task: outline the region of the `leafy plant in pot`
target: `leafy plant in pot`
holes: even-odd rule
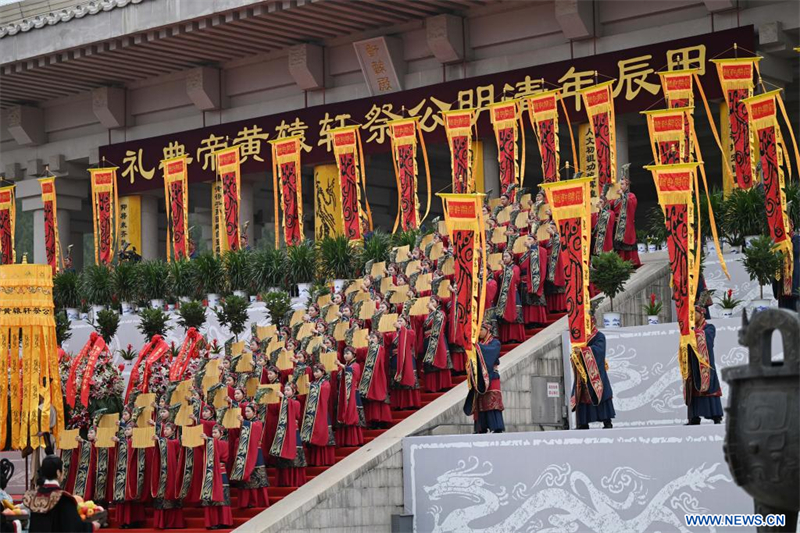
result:
[[[365,240],[361,247],[358,260],[359,269],[364,275],[369,273],[364,271],[365,265],[371,261],[377,263],[388,261],[391,249],[391,235],[377,229],[373,234],[371,238]]]
[[[267,313],[270,318],[271,324],[275,325],[279,328],[285,325],[285,318],[291,310],[291,298],[287,292],[279,290],[263,294],[261,299],[264,301]]]
[[[722,309],[722,318],[730,318],[737,307],[742,304],[742,300],[733,297],[733,291],[734,290],[730,289],[724,293],[722,298],[718,300],[718,303]]]
[[[104,339],[107,344],[110,344],[113,338],[117,333],[119,325],[119,314],[115,311],[109,309],[105,309],[98,312],[95,318],[93,325],[94,328],[100,336]]]
[[[254,252],[251,257],[250,264],[250,284],[254,291],[260,294],[265,293],[285,285],[285,281],[287,276],[287,259],[285,250],[281,248],[263,248]]]
[[[71,323],[66,311],[64,310],[56,311],[55,318],[56,338],[59,347],[63,347],[64,343],[70,339],[72,335],[71,328]]]
[[[250,284],[250,272],[249,274],[251,252],[248,250],[241,249],[239,250],[229,250],[223,256],[223,266],[228,289],[236,295],[244,298],[248,298],[246,292]]]
[[[289,280],[292,285],[297,285],[298,295],[301,302],[307,298],[308,286],[314,279],[317,260],[316,250],[312,241],[306,240],[299,244],[287,248],[287,263]]]
[[[187,331],[191,328],[195,328],[198,332],[202,328],[206,321],[206,310],[200,301],[192,300],[194,301],[186,302],[177,310],[178,318],[178,324]]]
[[[663,308],[663,302],[657,300],[656,293],[651,293],[649,299],[646,304],[643,305],[643,309],[647,317],[648,325],[656,325],[660,323],[659,316]]]
[[[412,229],[405,231],[400,231],[392,235],[391,239],[393,246],[400,247],[408,245],[410,249],[413,249],[416,244],[419,234],[419,230]]]
[[[742,261],[743,266],[750,277],[750,279],[759,283],[760,299],[753,302],[753,310],[756,311],[769,307],[769,300],[764,300],[764,285],[771,283],[782,266],[783,258],[783,254],[769,236],[763,235],[750,241],[749,245],[744,250],[744,257]]]
[[[159,335],[163,336],[173,327],[168,324],[169,317],[161,308],[148,308],[146,307],[139,310],[140,323],[136,327],[148,341],[155,335]]]
[[[137,299],[141,290],[141,278],[140,263],[129,261],[122,261],[116,265],[113,271],[112,280],[113,290],[120,302],[122,315],[128,315],[133,313],[133,304]]]
[[[764,194],[759,188],[754,187],[750,189],[734,189],[725,200],[723,209],[724,215],[721,219],[721,225],[724,232],[731,245],[736,246],[743,246],[753,236],[767,234],[767,224]]]
[[[224,272],[221,258],[216,257],[212,252],[204,252],[194,259],[196,279],[197,284],[200,289],[201,293],[206,295],[209,307],[213,307],[218,304],[220,291],[223,289],[224,277]]]
[[[239,334],[243,332],[248,318],[247,310],[249,306],[249,302],[244,298],[232,295],[221,300],[217,309],[215,309],[215,313],[220,324],[225,325],[238,341]]]
[[[168,288],[169,266],[165,262],[158,260],[151,260],[140,263],[139,267],[141,272],[142,288],[143,297],[150,302],[151,307],[164,309],[164,298],[166,297]]]
[[[72,320],[77,320],[79,317],[78,309],[80,305],[80,285],[81,279],[79,274],[73,270],[66,270],[56,274],[53,278],[53,290],[54,302],[56,309],[61,309],[65,310],[67,317]]]
[[[333,279],[336,290],[340,289],[344,280],[353,277],[355,264],[354,259],[355,254],[351,248],[349,239],[343,235],[332,237],[326,237],[317,243],[319,258],[321,265],[324,279]]]
[[[614,252],[606,252],[592,257],[590,271],[590,279],[600,291],[606,294],[610,300],[611,312],[604,314],[604,327],[621,327],[621,316],[613,310],[613,298],[619,294],[630,277],[634,269],[631,262],[623,260]]]
[[[198,296],[195,262],[187,260],[175,261],[169,264],[168,284],[170,293],[181,301],[186,302],[190,301],[193,297]]]
[[[657,246],[665,242],[667,238],[667,229],[664,220],[664,214],[659,206],[652,207],[647,215],[648,239],[647,237],[648,247],[648,251],[656,251]]]
[[[112,272],[108,266],[102,264],[100,265],[90,265],[85,268],[81,276],[80,290],[82,295],[92,307],[92,310],[95,315],[100,311],[111,303],[113,294],[112,279]]]

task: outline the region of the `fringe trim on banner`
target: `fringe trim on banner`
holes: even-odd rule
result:
[[[55,177],[48,177],[37,180],[40,182],[42,202],[45,207],[50,203],[50,211],[52,215],[51,226],[51,230],[53,237],[53,242],[49,243],[47,239],[48,232],[47,227],[48,223],[47,216],[45,216],[45,244],[47,248],[47,254],[48,262],[53,270],[53,274],[59,273],[60,265],[63,264],[62,253],[59,237],[57,214],[57,199],[55,183]]]
[[[295,173],[295,201],[296,211],[295,215],[299,237],[299,241],[303,240],[304,236],[302,200],[301,151],[301,135],[272,141],[274,205],[275,217],[274,221],[275,237],[275,246],[279,248],[279,225],[278,221],[279,205],[279,192],[283,203],[282,216],[284,231],[284,242],[288,245],[294,245],[298,242],[291,242],[286,223],[287,211],[287,200],[282,185],[283,177],[282,164],[294,163]]]
[[[465,109],[457,111],[442,112],[442,116],[451,156],[451,188],[453,193],[476,193],[475,176],[475,165],[477,160],[474,156],[473,142],[477,136],[474,131],[476,127],[475,109]],[[457,185],[458,173],[456,163],[455,138],[464,138],[467,159],[465,163],[466,174],[464,187],[466,191],[460,191]]]
[[[222,252],[226,249],[238,250],[241,245],[240,222],[241,191],[240,158],[239,145],[225,148],[214,153],[216,160],[217,183],[220,183],[222,195],[220,208],[222,212],[222,217],[218,222],[218,230],[220,234],[220,238],[224,237],[224,246],[220,246]],[[230,201],[226,202],[226,195],[223,175],[234,173],[235,197],[235,206],[230,205]],[[234,222],[231,224],[227,223],[230,218]]]
[[[103,262],[108,265],[113,261],[116,249],[116,240],[119,234],[118,199],[117,177],[116,172],[119,167],[107,167],[105,168],[89,169],[91,180],[94,236],[95,264],[101,264],[100,249],[101,237],[98,232],[102,222],[101,217],[108,217],[109,228],[108,243],[108,256]],[[100,194],[109,193],[109,209],[107,214],[99,212],[99,202]],[[111,173],[106,183],[97,183],[98,175],[102,176],[107,173]]]
[[[162,161],[164,185],[165,189],[165,205],[167,220],[167,260],[171,262],[173,254],[176,261],[188,257],[189,242],[188,227],[188,156],[184,155]],[[175,241],[176,223],[172,215],[172,207],[176,201],[181,202],[183,214],[183,223],[179,233],[183,235],[183,258],[180,257],[178,245]],[[176,182],[181,182],[181,199],[173,197],[171,185]],[[179,167],[170,168],[170,163],[182,162]]]

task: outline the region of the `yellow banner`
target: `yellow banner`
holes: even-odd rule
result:
[[[343,218],[341,212],[341,190],[339,184],[339,177],[337,165],[333,164],[317,165],[314,170],[314,201],[315,223],[315,239],[319,241],[326,237],[335,237],[343,234]]]
[[[127,242],[129,246],[129,250],[141,255],[142,251],[141,209],[141,196],[137,195],[121,197],[119,201],[120,217],[120,244],[123,248]]]

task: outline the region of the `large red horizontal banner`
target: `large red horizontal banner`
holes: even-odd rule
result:
[[[189,182],[212,181],[215,177],[215,152],[227,147],[240,146],[242,173],[268,172],[272,164],[269,141],[299,134],[302,138],[303,160],[305,164],[334,163],[332,129],[360,123],[365,153],[386,152],[390,151],[389,122],[400,118],[418,117],[427,143],[444,143],[446,139],[441,112],[477,107],[477,127],[480,138],[490,139],[493,132],[486,106],[506,99],[526,97],[559,86],[572,121],[587,122],[579,91],[595,84],[595,70],[601,80],[614,79],[612,90],[615,112],[620,113],[640,111],[653,106],[663,99],[658,71],[697,68],[708,98],[719,98],[722,94],[716,71],[709,59],[718,56],[729,57],[733,52],[725,53],[736,43],[746,49],[753,49],[754,31],[752,25],[704,35],[510,71],[438,84],[378,97],[361,99],[314,107],[101,147],[99,154],[120,167],[118,183],[121,195],[161,187],[158,177],[160,161],[186,154],[190,157]]]

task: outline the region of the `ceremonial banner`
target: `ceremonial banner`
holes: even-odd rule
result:
[[[216,159],[217,175],[221,184],[222,202],[220,206],[222,217],[218,219],[218,230],[222,250],[238,250],[240,246],[240,229],[239,225],[240,217],[240,193],[241,189],[240,176],[240,161],[239,146],[231,147],[216,152]]]
[[[117,167],[109,167],[105,168],[89,169],[91,177],[92,199],[94,236],[95,264],[110,264],[114,257],[116,246],[115,242],[119,229],[117,179]]]
[[[543,182],[550,182],[558,181],[559,177],[558,173],[560,166],[558,128],[558,110],[557,106],[561,95],[561,90],[557,89],[537,94],[526,99],[530,121],[535,133],[542,160]]]
[[[11,186],[0,188],[0,264],[13,264],[15,261],[15,229],[16,215],[15,192],[15,186]]]
[[[132,250],[139,254],[142,253],[141,212],[141,195],[133,195],[119,197],[119,210],[120,214],[119,231],[119,238],[120,248],[124,248],[127,244]]]
[[[331,132],[336,162],[339,173],[340,195],[342,214],[343,231],[349,240],[360,240],[362,236],[362,221],[366,220],[368,228],[372,231],[372,218],[368,200],[366,196],[366,179],[363,167],[363,153],[358,125],[336,129]],[[362,195],[366,211],[366,219],[362,207]]]
[[[747,108],[743,100],[753,95],[754,83],[754,74],[760,57],[749,57],[745,58],[712,60],[716,65],[720,83],[729,112],[728,142],[730,147],[731,159],[728,165],[733,169],[734,183],[740,188],[748,189],[752,187],[756,175],[755,164],[755,158],[752,153],[753,149],[753,137],[750,131]]]
[[[552,183],[542,184],[552,211],[553,218],[560,228],[561,248],[566,260],[565,273],[567,284],[566,298],[568,311],[570,338],[573,352],[586,346],[591,329],[591,319],[588,309],[590,300],[589,291],[589,277],[591,238],[591,190],[593,178],[588,177]]]
[[[188,183],[187,156],[183,155],[173,159],[163,160],[165,196],[167,220],[167,256],[168,262],[173,257],[177,262],[189,258],[188,203]]]
[[[683,163],[677,164],[645,166],[651,172],[656,186],[659,202],[665,217],[674,302],[681,337],[678,357],[682,377],[685,382],[688,375],[688,350],[690,345],[695,353],[698,353],[695,331],[695,300],[699,275],[701,228],[697,224],[698,230],[695,236],[695,209],[698,163]]]
[[[525,146],[524,129],[518,100],[509,100],[487,106],[489,112],[497,143],[501,193],[508,191],[510,186],[521,187],[524,178],[525,164]],[[514,201],[516,191],[511,190],[510,201]],[[521,156],[517,146],[517,140],[521,140]]]
[[[9,443],[8,427],[10,426],[10,449],[21,450],[29,445],[35,449],[45,444],[40,438],[40,411],[46,413],[45,420],[49,419],[50,407],[55,407],[56,421],[53,433],[57,440],[64,427],[64,414],[55,327],[52,285],[52,268],[48,265],[22,264],[0,266],[0,327],[0,368],[5,369],[0,374],[0,447]]]
[[[598,190],[602,190],[607,183],[616,184],[616,146],[614,100],[612,95],[613,81],[609,81],[582,90],[581,93],[594,136],[595,154],[597,165],[597,184]]]
[[[770,235],[777,246],[784,254],[783,268],[780,277],[783,283],[784,294],[792,295],[793,249],[791,239],[791,229],[788,217],[785,190],[785,179],[783,165],[789,165],[789,158],[778,121],[777,113],[781,97],[779,89],[743,100],[747,107],[750,128],[758,142],[758,148],[762,168],[766,210]]]
[[[333,237],[343,234],[343,219],[341,211],[341,189],[339,185],[338,167],[332,164],[316,166],[314,170],[314,187],[315,240],[320,240],[326,237]]]
[[[225,238],[225,233],[223,229],[225,227],[224,218],[224,205],[222,187],[221,182],[217,181],[212,184],[212,246],[215,255],[220,255],[227,250],[227,238]]]
[[[275,225],[275,247],[279,248],[279,228],[278,215],[279,205],[278,198],[280,194],[282,209],[284,240],[289,247],[299,244],[304,238],[302,203],[302,182],[300,157],[301,153],[301,137],[297,136],[272,141],[273,178]]]
[[[476,152],[473,146],[473,133],[475,126],[474,109],[464,109],[457,111],[442,112],[447,140],[451,155],[451,166],[452,192],[456,194],[469,194],[477,192],[474,173]]]
[[[646,115],[654,161],[660,164],[675,164],[688,161],[691,157],[690,147],[687,128],[687,124],[690,119],[688,116],[694,108],[684,108],[648,111],[642,112]]]
[[[668,108],[692,107],[694,102],[693,89],[693,77],[697,70],[695,69],[688,69],[684,70],[659,72],[663,91]]]
[[[51,266],[53,275],[57,273],[59,269],[60,245],[58,236],[57,217],[56,195],[55,188],[55,177],[40,178],[41,195],[44,209],[44,233],[47,264]]]
[[[397,230],[398,223],[403,231],[417,228],[426,217],[430,209],[431,197],[430,171],[427,152],[422,131],[419,127],[419,122],[417,118],[393,120],[388,123],[392,147],[393,162],[397,180],[398,196],[398,212],[395,222],[393,233]],[[425,165],[427,189],[427,205],[425,214],[420,218],[418,195],[418,167],[416,158],[418,140],[418,136]]]
[[[454,262],[454,284],[456,291],[452,308],[456,314],[454,321],[456,325],[453,342],[464,349],[467,355],[468,364],[473,368],[477,368],[476,352],[474,347],[477,342],[484,313],[486,282],[485,276],[486,246],[482,210],[483,194],[439,194],[443,199],[445,219],[453,250]],[[469,376],[474,374],[468,371]]]

